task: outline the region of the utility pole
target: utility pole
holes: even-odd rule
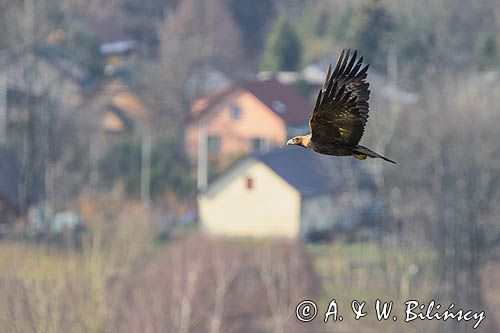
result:
[[[198,147],[197,170],[197,187],[199,192],[203,192],[207,188],[208,168],[208,163],[207,130],[207,125],[205,121],[201,119],[198,124]]]
[[[144,129],[142,135],[141,160],[141,184],[140,188],[141,194],[141,200],[145,208],[149,208],[150,202],[151,162],[152,143],[151,140],[151,132],[148,124]]]
[[[34,128],[37,124],[34,123],[34,108],[31,104],[30,97],[33,93],[34,79],[34,57],[32,53],[34,37],[35,4],[33,0],[24,0],[24,36],[24,44],[28,46],[27,50],[26,63],[23,68],[23,72],[25,79],[25,88],[27,120],[26,132],[24,132],[22,158],[22,181],[19,188],[20,198],[21,214],[24,218],[27,215],[29,192],[34,180],[34,171],[33,160],[36,159],[34,149],[35,138],[34,137]]]

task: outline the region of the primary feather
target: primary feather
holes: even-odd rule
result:
[[[369,65],[365,66],[361,69],[363,59],[362,57],[356,62],[357,51],[355,50],[349,62],[350,51],[343,51],[335,67],[333,73],[331,73],[331,64],[328,68],[325,82],[319,93],[310,123],[312,135],[312,140],[328,141],[334,139],[341,139],[348,143],[355,145],[358,144],[364,132],[364,128],[368,118],[369,83],[365,81]]]

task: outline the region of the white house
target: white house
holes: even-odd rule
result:
[[[238,162],[208,186],[207,190],[199,195],[199,217],[202,229],[209,233],[221,236],[307,238],[314,234],[332,230],[336,228],[350,228],[360,223],[364,213],[374,202],[376,187],[370,175],[363,166],[364,161],[359,161],[349,157],[334,157],[321,155],[299,147],[287,147],[273,150],[269,153],[248,157]]]

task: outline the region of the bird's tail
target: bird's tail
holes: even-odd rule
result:
[[[353,152],[354,152],[353,156],[358,159],[365,159],[368,157],[376,158],[380,158],[386,161],[396,164],[397,163],[393,161],[369,149],[363,146],[358,145],[354,148]]]

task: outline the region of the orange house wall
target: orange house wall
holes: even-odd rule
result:
[[[286,126],[283,120],[265,105],[256,98],[253,94],[246,92],[239,92],[229,96],[222,102],[212,110],[207,122],[207,132],[209,136],[219,136],[221,139],[221,144],[219,156],[226,157],[248,152],[252,149],[252,139],[257,137],[266,138],[271,146],[283,145],[286,141]],[[188,153],[193,160],[196,160],[198,145],[198,128],[196,123],[188,127],[186,141]],[[241,113],[241,118],[237,120],[232,119],[231,114],[231,105],[236,104],[240,107]]]

